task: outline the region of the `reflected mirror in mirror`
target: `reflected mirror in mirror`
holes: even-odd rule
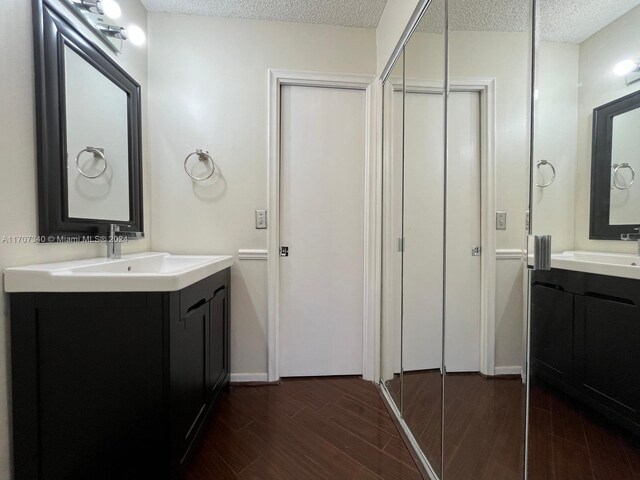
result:
[[[402,196],[404,101],[404,53],[401,53],[383,86],[383,235],[382,258],[382,310],[381,333],[381,382],[389,393],[398,411],[402,413],[402,325],[401,321],[402,309]]]
[[[65,45],[65,84],[67,172],[68,204],[68,217],[129,222],[129,156],[127,111],[128,107],[128,95],[67,45]]]
[[[443,323],[443,259],[445,107],[444,89],[445,47],[445,15],[444,0],[432,0],[405,47],[405,58],[403,206],[403,227],[404,249],[402,257],[402,333],[403,417],[421,450],[436,475],[441,478],[442,450],[442,345]]]
[[[531,2],[516,0],[508,2],[449,0],[448,7],[449,80],[446,189],[446,277],[444,375],[444,478],[448,480],[488,479],[522,479],[524,475],[526,385],[523,374],[525,364],[525,305],[522,256],[528,200],[529,130],[528,118],[530,95]],[[506,211],[508,221],[504,229],[496,230],[496,210]]]
[[[631,225],[640,224],[640,188],[634,188],[636,172],[640,172],[640,108],[617,115],[613,119],[613,126],[611,150],[611,182],[612,186],[610,202],[609,223],[613,225]],[[640,96],[638,102],[640,107]]]
[[[557,174],[550,187],[532,187],[532,233],[552,235],[551,271],[532,271],[530,318],[528,478],[534,480],[557,478],[634,479],[640,473],[635,466],[640,458],[640,379],[638,345],[640,341],[637,280],[613,276],[617,273],[589,274],[590,261],[561,264],[560,254],[565,251],[585,251],[600,255],[602,263],[610,263],[611,254],[626,253],[635,265],[638,241],[620,242],[620,236],[640,226],[640,199],[637,195],[638,179],[631,185],[632,173],[640,168],[640,105],[632,99],[640,97],[640,82],[628,83],[626,77],[616,75],[616,65],[628,59],[635,61],[640,57],[640,1],[592,2],[590,8],[576,9],[575,1],[537,0],[538,38],[535,60],[536,80],[533,168],[542,158],[554,164]],[[542,183],[540,176],[532,182]]]

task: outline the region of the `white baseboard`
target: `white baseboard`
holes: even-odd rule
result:
[[[268,382],[268,373],[231,373],[230,377],[230,381],[235,383],[258,382]]]
[[[522,374],[522,370],[521,366],[496,366],[494,371],[496,376],[503,375],[520,375]]]

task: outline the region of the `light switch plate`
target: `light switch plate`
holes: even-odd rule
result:
[[[267,227],[267,211],[265,210],[256,210],[255,213],[255,228],[258,229],[266,229]]]
[[[506,211],[497,211],[496,214],[496,230],[506,230],[507,228]]]

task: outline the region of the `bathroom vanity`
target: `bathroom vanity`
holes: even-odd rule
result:
[[[561,390],[570,396],[586,404],[635,434],[640,434],[640,311],[640,279],[553,268],[551,271],[534,271],[531,292],[531,375]],[[629,268],[632,275],[640,274],[640,267],[631,264],[640,262],[637,256],[623,255],[611,257],[610,264],[612,268]],[[565,254],[556,256],[556,262],[571,261],[592,264],[579,266],[582,270],[597,269],[606,270],[608,264],[591,261],[569,260],[561,258]],[[613,262],[628,257],[630,264],[616,266]]]
[[[230,256],[183,256],[149,253],[123,257],[119,260],[98,259],[10,269],[5,272],[5,290],[10,292],[11,314],[14,457],[15,479],[160,479],[179,478],[218,395],[229,384],[229,334]]]

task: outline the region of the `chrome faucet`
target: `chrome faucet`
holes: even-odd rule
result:
[[[121,239],[118,234],[120,231],[120,226],[116,224],[110,224],[108,229],[107,246],[107,259],[117,259],[121,258]]]
[[[637,241],[638,245],[638,254],[640,257],[640,228],[635,228],[633,229],[637,232],[635,233],[631,233],[621,234],[621,240],[626,241]]]

